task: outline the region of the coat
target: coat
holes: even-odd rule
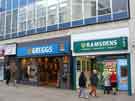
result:
[[[97,86],[98,82],[98,78],[97,74],[92,74],[90,78],[91,84],[93,86]]]
[[[86,86],[86,77],[84,75],[80,75],[79,80],[79,87],[81,87],[85,88]]]

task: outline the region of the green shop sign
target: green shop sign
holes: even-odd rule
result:
[[[127,37],[119,37],[117,38],[103,39],[94,40],[80,41],[74,42],[74,52],[78,53],[83,52],[92,52],[97,51],[95,52],[100,51],[107,51],[120,50],[124,50],[128,49]]]

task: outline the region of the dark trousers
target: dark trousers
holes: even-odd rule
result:
[[[11,77],[10,72],[8,69],[6,72],[6,84],[8,85],[10,81],[10,75]]]
[[[10,79],[10,77],[7,77],[6,79],[6,83],[8,86]]]
[[[105,93],[110,94],[110,86],[104,86],[104,94],[107,94]]]

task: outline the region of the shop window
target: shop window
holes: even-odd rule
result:
[[[26,80],[34,82],[37,81],[37,70],[38,68],[37,63],[35,59],[22,59],[21,62],[21,70],[20,68],[21,74],[21,80]]]
[[[81,66],[80,60],[77,60],[77,70],[80,71],[81,69],[80,64]]]
[[[110,13],[111,13],[111,4],[110,6],[111,2],[110,0],[98,0],[98,15],[104,15]],[[117,1],[118,1],[119,0],[117,0]]]
[[[127,66],[121,66],[121,77],[128,77],[128,70]]]

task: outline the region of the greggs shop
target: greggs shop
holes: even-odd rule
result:
[[[50,39],[46,39],[42,40],[18,44],[17,51],[18,62],[19,72],[19,79],[18,81],[19,83],[36,85],[43,86],[57,87],[59,88],[70,89],[71,87],[72,74],[71,63],[71,59],[70,42],[70,38],[68,35],[67,37],[63,37]]]
[[[78,88],[78,80],[79,76],[82,71],[85,73],[87,80],[87,87],[89,87],[90,83],[90,76],[94,68],[95,69],[98,71],[99,84],[98,82],[98,89],[103,89],[104,83],[103,77],[103,73],[106,72],[111,75],[113,71],[117,76],[117,88],[120,92],[124,92],[129,94],[131,91],[131,83],[130,79],[131,74],[130,69],[130,60],[128,48],[128,33],[129,33],[127,28],[121,28],[123,29],[119,29],[104,31],[100,31],[88,33],[78,34],[71,35],[71,46],[73,53],[72,53],[75,59],[74,60],[74,65],[76,69],[76,79],[75,77],[76,84],[76,88]]]

